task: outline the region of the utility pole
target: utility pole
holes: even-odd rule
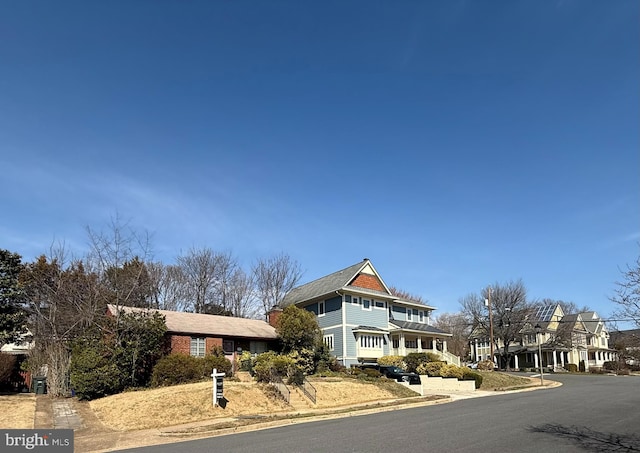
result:
[[[489,313],[490,335],[490,352],[491,356],[490,357],[491,361],[495,364],[494,357],[494,348],[493,325],[492,313],[491,300],[491,295],[492,289],[490,286],[488,289],[488,293],[487,304]]]

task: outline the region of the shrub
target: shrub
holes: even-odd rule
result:
[[[259,382],[270,382],[272,375],[277,374],[285,378],[293,376],[296,370],[295,361],[290,355],[280,355],[272,351],[269,351],[257,356],[253,365],[254,375]]]
[[[153,386],[159,386],[174,385],[195,382],[202,379],[203,375],[202,361],[200,361],[196,358],[185,354],[170,354],[157,362],[153,370],[151,382]]]
[[[431,362],[424,364],[420,365],[417,370],[418,374],[431,376],[436,377],[440,376],[440,369],[446,365],[446,363],[441,361],[439,362]]]
[[[70,382],[77,395],[80,400],[90,400],[110,395],[121,392],[124,388],[124,382],[126,378],[123,373],[116,364],[111,362],[98,351],[87,348],[76,352],[72,357],[70,369]]]
[[[225,373],[225,377],[230,377],[233,375],[232,370],[232,365],[230,361],[224,356],[211,355],[206,355],[205,357],[197,359],[199,363],[200,361],[201,375],[203,377],[210,377],[213,369],[217,369],[218,374],[219,372]]]
[[[624,369],[620,369],[617,371],[617,375],[630,375],[630,370],[628,369],[626,369],[622,368]]]
[[[311,349],[303,348],[299,350],[292,351],[286,355],[293,360],[296,370],[297,371],[301,371],[305,374],[312,374],[315,370],[315,351]]]
[[[489,360],[479,361],[478,364],[477,369],[483,371],[493,371],[494,367],[494,365],[493,361]]]
[[[618,362],[614,361],[607,361],[603,363],[603,366],[604,370],[611,371],[616,371],[618,368]]]
[[[578,366],[575,364],[571,363],[567,363],[564,367],[566,370],[572,373],[574,373],[578,372]]]
[[[363,370],[362,368],[362,373],[366,375],[368,377],[374,378],[378,378],[382,376],[380,372],[378,370],[370,368],[364,368]]]
[[[377,363],[380,365],[387,366],[397,366],[403,369],[405,369],[404,357],[402,356],[384,356],[377,359]]]
[[[443,377],[462,379],[464,375],[464,370],[460,367],[454,364],[445,364],[440,369],[440,376]]]
[[[411,353],[404,357],[404,361],[406,365],[406,372],[416,372],[419,365],[426,363],[430,361],[426,353],[422,352],[423,353]]]
[[[483,376],[479,373],[473,370],[468,368],[464,368],[463,371],[463,380],[475,380],[475,388],[478,389],[481,387],[483,380]]]
[[[241,355],[239,361],[239,367],[240,371],[252,372],[252,364],[253,362],[251,354],[249,351],[244,351]]]

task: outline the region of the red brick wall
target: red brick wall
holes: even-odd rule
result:
[[[269,312],[267,314],[267,321],[271,326],[275,328],[277,324],[277,322],[283,310],[279,308],[274,308]]]
[[[210,352],[214,346],[222,346],[222,338],[218,338],[206,337],[205,342],[206,353]]]
[[[186,335],[182,335],[170,334],[170,341],[171,353],[182,353],[190,356],[190,346],[191,336]],[[214,346],[222,346],[222,338],[209,337],[205,337],[205,350],[208,354]]]
[[[172,335],[171,334],[170,339],[171,353],[181,353],[185,354],[190,355],[190,336]]]
[[[352,286],[380,291],[384,291],[384,288],[379,280],[376,276],[367,274],[359,274],[351,283]]]

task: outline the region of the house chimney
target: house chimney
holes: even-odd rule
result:
[[[277,324],[279,318],[283,311],[280,307],[276,306],[274,306],[267,314],[267,321],[271,326],[275,328]]]

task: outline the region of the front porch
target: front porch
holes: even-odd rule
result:
[[[391,333],[390,338],[391,342],[390,349],[390,355],[405,356],[410,353],[432,353],[437,355],[444,361],[460,366],[460,358],[452,354],[447,351],[447,343],[446,338],[442,338],[432,335],[424,335],[412,333],[406,333],[401,331],[399,332]]]

